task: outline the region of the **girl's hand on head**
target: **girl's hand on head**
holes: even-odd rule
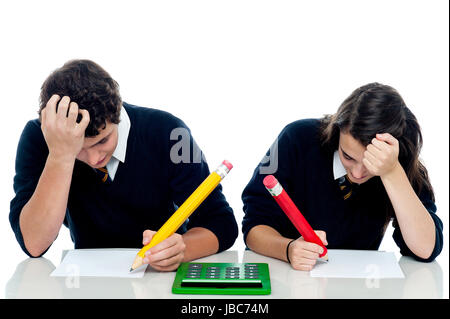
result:
[[[398,140],[388,133],[381,134],[376,134],[376,137],[372,139],[372,142],[366,147],[366,151],[364,153],[363,163],[369,172],[373,175],[381,177],[389,173],[395,169],[399,164],[398,158],[399,152],[399,145]]]

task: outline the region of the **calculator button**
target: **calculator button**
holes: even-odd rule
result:
[[[193,268],[202,268],[202,264],[190,264],[188,267],[192,269]]]
[[[201,273],[199,272],[197,273],[187,273],[187,276],[200,276]]]

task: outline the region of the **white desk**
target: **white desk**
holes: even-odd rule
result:
[[[263,262],[269,264],[272,293],[266,296],[210,295],[188,295],[188,299],[233,298],[281,299],[290,298],[294,299],[301,298],[442,298],[443,292],[443,276],[442,269],[436,261],[429,263],[418,262],[408,257],[401,257],[399,263],[405,275],[404,279],[383,279],[376,282],[372,280],[358,279],[313,278],[306,272],[293,270],[289,264],[275,259],[262,256],[250,251],[227,251],[195,261],[199,262]],[[78,282],[70,278],[48,276],[55,268],[51,261],[43,257],[35,259],[29,258],[18,264],[13,275],[7,283],[5,289],[5,298],[104,298],[143,298],[186,299],[187,295],[172,294],[171,289],[175,276],[175,272],[163,273],[155,271],[148,267],[144,277],[139,279],[101,278],[80,277]]]

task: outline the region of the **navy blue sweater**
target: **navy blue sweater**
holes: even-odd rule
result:
[[[314,230],[323,230],[327,233],[328,249],[350,249],[377,250],[385,233],[385,217],[387,194],[379,177],[374,177],[359,186],[358,191],[347,200],[344,200],[333,174],[333,155],[326,151],[320,146],[319,133],[319,119],[307,119],[294,122],[286,126],[278,137],[278,169],[274,174]],[[296,238],[301,237],[299,233],[265,188],[262,181],[266,175],[260,173],[260,168],[267,164],[262,162],[256,168],[252,177],[242,194],[245,215],[242,224],[242,229],[245,241],[251,228],[257,225],[267,225],[273,227],[283,236],[289,238]],[[413,254],[404,242],[399,226],[394,219],[393,224],[394,228],[393,237],[400,250],[401,254],[411,256],[420,261],[432,261],[441,252],[443,243],[443,223],[436,214],[436,207],[429,192],[423,190],[418,196],[433,219],[436,227],[436,244],[431,256],[427,259],[423,259]]]
[[[103,183],[93,169],[83,162],[76,160],[73,172],[64,224],[70,229],[71,236],[76,248],[110,248],[117,247],[138,248],[142,247],[142,234],[145,229],[158,230],[162,225],[210,173],[208,166],[204,159],[200,161],[193,157],[195,153],[193,148],[197,146],[191,135],[190,140],[191,155],[189,163],[173,163],[170,157],[170,149],[180,140],[171,140],[170,135],[173,129],[182,128],[190,131],[183,121],[164,111],[148,108],[139,107],[124,103],[125,108],[129,116],[131,124],[124,163],[120,162],[113,183]],[[16,174],[14,178],[14,187],[15,195],[10,204],[10,223],[17,239],[24,252],[31,256],[25,247],[19,223],[19,217],[22,209],[34,192],[48,156],[48,149],[40,127],[40,122],[36,119],[27,123],[20,138],[16,159]],[[193,227],[205,227],[217,236],[219,243],[219,252],[230,248],[235,242],[238,232],[237,224],[233,212],[222,193],[222,187],[220,184],[197,209],[177,232],[181,234]]]

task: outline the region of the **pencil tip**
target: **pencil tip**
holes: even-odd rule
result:
[[[327,255],[324,256],[319,259],[323,262],[328,263],[329,259]]]
[[[130,268],[130,272],[134,271],[133,270],[133,268]]]

